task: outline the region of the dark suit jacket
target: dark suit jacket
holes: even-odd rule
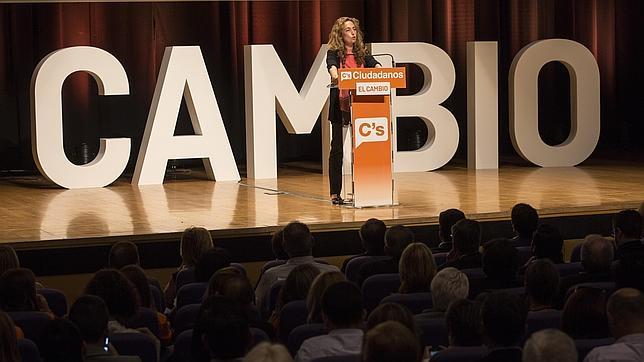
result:
[[[615,260],[620,260],[631,256],[636,258],[644,256],[644,245],[640,239],[624,241],[618,245],[615,255]]]
[[[477,251],[477,252],[469,254],[464,255],[457,259],[453,261],[444,263],[439,269],[440,270],[449,267],[453,267],[460,270],[465,269],[478,268],[482,268],[482,254]]]
[[[481,293],[489,290],[504,289],[522,287],[523,283],[516,278],[500,279],[494,279],[485,277],[487,278],[475,279],[470,279],[470,291],[469,298],[473,299]]]
[[[522,352],[521,348],[517,347],[511,347],[507,348],[492,349],[480,362],[522,362]]]
[[[330,88],[329,111],[329,120],[333,123],[342,123],[342,116],[340,108],[339,95],[339,90],[336,88]],[[329,50],[327,53],[326,64],[327,62],[327,70],[334,66],[338,69],[340,69],[340,60],[337,51]],[[379,64],[381,64],[372,56],[368,54],[365,58],[365,62],[364,66],[368,68],[372,68]]]
[[[531,246],[531,242],[532,242],[531,238],[524,238],[518,235],[510,239],[513,244],[513,246],[518,247],[522,247]]]

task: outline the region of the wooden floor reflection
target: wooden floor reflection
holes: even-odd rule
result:
[[[508,217],[509,209],[517,202],[529,202],[544,215],[604,212],[629,207],[637,207],[644,198],[644,167],[630,166],[593,166],[569,168],[506,167],[491,171],[469,171],[465,169],[452,169],[423,173],[404,173],[395,176],[398,206],[361,209],[333,206],[327,199],[328,187],[327,178],[320,174],[293,170],[281,172],[279,179],[235,182],[214,182],[203,180],[171,180],[162,185],[137,187],[129,184],[129,180],[121,180],[104,189],[66,190],[43,184],[42,179],[28,178],[5,179],[0,182],[0,242],[22,242],[167,233],[176,233],[191,225],[203,226],[220,234],[266,231],[295,219],[311,224],[313,230],[354,227],[368,218],[375,217],[394,223],[436,223],[438,212],[448,208],[459,208],[471,217],[480,219]]]

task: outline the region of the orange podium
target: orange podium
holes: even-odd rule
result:
[[[406,74],[404,66],[395,68],[343,68],[339,70],[338,89],[350,91],[351,114],[352,160],[352,174],[353,207],[389,206],[394,204],[393,161],[392,134],[391,93],[394,89],[406,87]]]

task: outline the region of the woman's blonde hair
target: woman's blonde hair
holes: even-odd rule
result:
[[[292,362],[293,360],[289,352],[283,345],[279,344],[273,344],[266,342],[261,342],[249,351],[243,360],[245,362]]]
[[[365,45],[363,41],[363,34],[360,28],[359,22],[357,19],[349,17],[340,17],[335,22],[329,34],[328,46],[330,50],[337,51],[340,62],[344,64],[346,56],[345,46],[343,40],[343,36],[344,24],[348,21],[353,22],[356,28],[356,41],[353,47],[353,53],[357,64],[361,65],[365,64],[365,58],[368,53]]]
[[[209,231],[201,227],[192,227],[185,229],[181,237],[180,250],[183,265],[187,267],[196,267],[197,262],[204,252],[212,248],[213,248],[213,242]]]
[[[6,270],[18,268],[20,267],[19,259],[15,251],[12,247],[5,245],[0,245],[0,275],[6,271]]]
[[[309,313],[307,320],[307,323],[322,323],[321,314],[321,302],[324,291],[331,285],[342,281],[346,281],[346,278],[344,274],[338,271],[329,271],[318,275],[314,280],[309,290],[306,302]]]
[[[399,264],[399,273],[401,281],[401,285],[399,291],[401,293],[408,293],[424,291],[430,292],[431,282],[436,274],[437,268],[431,251],[424,243],[412,243],[406,247],[402,254]]]

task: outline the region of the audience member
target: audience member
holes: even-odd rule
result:
[[[481,232],[479,222],[469,219],[462,219],[452,226],[452,233],[453,247],[448,257],[448,261],[441,266],[441,268],[453,267],[459,269],[481,268],[481,254],[478,250],[481,243]]]
[[[199,258],[195,267],[195,282],[203,283],[208,282],[215,272],[223,268],[230,266],[231,258],[229,254],[225,249],[216,247],[217,248],[212,248],[204,252]]]
[[[640,258],[644,256],[644,246],[641,239],[642,233],[642,218],[638,211],[632,210],[622,210],[613,218],[613,228],[617,249],[615,255],[615,259],[620,260],[631,257],[634,258]]]
[[[608,323],[606,312],[606,306],[607,296],[605,291],[594,288],[579,288],[573,292],[564,305],[561,321],[561,329],[574,339],[588,339],[605,338],[609,337]]]
[[[483,342],[488,347],[489,351],[482,361],[487,362],[496,361],[511,362],[515,361],[520,362],[522,357],[522,351],[519,345],[523,339],[525,332],[527,309],[524,302],[516,296],[501,292],[491,292],[483,302],[481,309],[481,329]]]
[[[120,356],[107,341],[107,328],[109,316],[107,308],[103,300],[97,296],[89,295],[85,295],[78,298],[71,307],[68,316],[69,320],[73,322],[79,330],[81,336],[85,346],[84,351],[84,362],[131,362],[140,361],[139,357],[131,356]]]
[[[520,247],[531,246],[533,233],[536,231],[538,225],[539,219],[538,213],[531,205],[523,203],[519,203],[514,205],[511,211],[511,221],[513,230],[515,234],[511,241],[515,247]]]
[[[31,311],[37,311],[49,313],[53,318],[53,316],[45,298],[36,292],[36,283],[34,274],[31,270],[24,268],[17,268],[5,271],[0,277],[0,309],[8,312]]]
[[[283,229],[279,229],[272,234],[271,241],[271,245],[272,251],[275,257],[275,260],[280,260],[285,261],[288,259],[288,255],[284,249],[283,242]]]
[[[380,304],[370,313],[366,323],[366,330],[368,331],[374,328],[380,324],[389,321],[396,321],[407,327],[420,341],[420,330],[415,321],[414,317],[407,307],[397,303],[388,302]]]
[[[243,362],[294,362],[288,350],[283,345],[279,344],[273,344],[266,342],[261,342],[250,350],[243,360]]]
[[[310,288],[306,299],[308,312],[307,323],[322,323],[323,321],[321,311],[321,302],[323,293],[329,286],[342,281],[346,281],[346,277],[343,273],[336,271],[332,271],[330,272],[325,272],[318,275],[314,280]]]
[[[560,330],[552,329],[546,329],[534,332],[526,342],[523,349],[523,362],[577,362],[578,356],[576,346],[573,340],[567,335]]]
[[[467,298],[469,293],[469,281],[466,275],[457,269],[450,267],[444,269],[437,273],[431,284],[432,308],[423,312],[422,316],[425,318],[443,318],[450,304],[455,301],[460,299]]]
[[[285,280],[284,284],[279,292],[276,304],[269,320],[273,325],[276,331],[279,331],[280,320],[279,319],[282,308],[291,301],[305,300],[309,292],[311,285],[320,272],[316,267],[310,264],[302,264],[294,268]],[[285,338],[288,336],[281,336],[280,337]]]
[[[407,327],[396,321],[388,321],[380,324],[367,332],[362,352],[362,361],[369,362],[389,362],[393,361],[400,362],[420,362],[422,358],[422,348],[413,334]]]
[[[84,362],[83,353],[84,347],[80,332],[74,323],[66,319],[52,319],[43,329],[40,339],[37,344],[43,362]]]
[[[232,301],[224,297],[218,296],[212,296],[203,303],[193,331],[193,347],[191,355],[193,361],[202,361],[207,360],[212,362],[241,360],[246,353],[251,342],[251,334],[248,320],[243,310]]]
[[[614,344],[593,349],[585,359],[586,362],[605,361],[640,361],[644,360],[644,295],[641,291],[630,288],[617,290],[609,299],[607,305],[607,311],[609,328],[613,337],[617,340]]]
[[[449,306],[445,315],[449,343],[449,347],[481,346],[482,342],[480,332],[481,317],[480,310],[480,305],[476,302],[465,299],[460,299],[452,302]]]
[[[521,268],[520,272],[523,273],[527,267],[533,260],[546,258],[551,260],[553,263],[558,264],[563,263],[563,239],[558,229],[550,224],[544,224],[537,227],[537,230],[534,232],[532,240],[532,256],[525,265]]]
[[[284,264],[268,269],[261,277],[259,281],[255,292],[256,296],[256,305],[260,307],[264,307],[264,300],[272,285],[278,280],[284,280],[295,267],[304,264],[310,264],[316,267],[320,272],[331,271],[338,271],[337,267],[316,262],[312,256],[313,238],[308,227],[303,223],[295,221],[288,224],[283,231],[283,245],[285,250],[289,257],[288,261]]]
[[[433,256],[430,249],[424,243],[412,243],[407,246],[402,253],[399,264],[399,274],[401,282],[399,293],[414,293],[429,292],[431,283],[437,270]]]
[[[410,229],[401,225],[396,225],[388,229],[385,234],[385,254],[390,258],[380,261],[373,261],[365,263],[361,268],[359,272],[358,285],[361,285],[368,277],[379,274],[394,273],[399,273],[399,261],[405,248],[410,244],[414,242],[414,234]]]
[[[10,317],[0,309],[0,361],[5,362],[21,361],[17,345],[16,327]]]
[[[448,252],[452,250],[452,236],[451,234],[453,225],[460,220],[465,219],[465,214],[461,210],[455,209],[447,209],[449,210],[442,211],[439,215],[439,245],[431,250],[435,253]]]
[[[363,336],[363,324],[364,312],[361,293],[356,285],[347,281],[336,283],[328,287],[322,296],[322,315],[328,334],[307,339],[301,346],[295,357],[295,361],[309,361],[317,358],[329,356],[357,355],[361,352]]]
[[[569,288],[581,283],[594,282],[605,282],[612,281],[613,277],[611,273],[611,265],[613,261],[614,253],[614,247],[611,241],[597,234],[593,234],[586,236],[581,246],[580,258],[584,270],[577,274],[563,277],[560,280],[559,291],[557,305],[561,308],[565,302],[566,294]]]
[[[528,265],[525,276],[525,292],[529,310],[530,312],[548,309],[553,309],[559,286],[559,273],[554,264],[548,259],[537,259]]]
[[[519,260],[518,252],[510,240],[501,238],[494,239],[485,244],[482,259],[484,278],[474,278],[470,279],[470,297],[475,297],[480,293],[486,290],[510,288],[520,287],[523,284],[517,279],[517,275]]]
[[[194,270],[198,261],[205,252],[213,248],[213,242],[210,232],[204,228],[200,227],[191,227],[184,230],[181,238],[180,247],[180,254],[182,262],[178,269],[172,274],[170,279],[164,290],[164,295],[167,308],[173,309],[177,291],[176,284],[176,278],[179,272],[188,269]]]
[[[380,219],[370,218],[361,227],[359,231],[359,235],[364,251],[362,254],[356,255],[345,259],[340,270],[345,274],[347,264],[353,259],[362,256],[380,256],[384,255],[384,237],[386,230],[386,225]]]
[[[128,265],[140,265],[140,259],[139,255],[138,248],[135,244],[129,241],[120,241],[112,245],[109,252],[108,261],[108,267],[113,269],[117,269],[119,270]]]
[[[17,255],[14,249],[7,245],[0,245],[0,276],[6,271],[10,269],[15,269],[20,267],[20,263]]]

